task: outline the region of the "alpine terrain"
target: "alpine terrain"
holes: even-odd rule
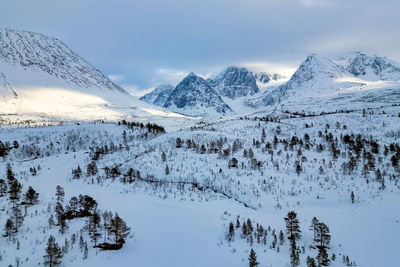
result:
[[[1,28],[0,36],[0,266],[200,266],[266,267],[313,266],[398,267],[398,243],[400,232],[400,64],[385,57],[367,55],[359,52],[333,59],[311,53],[290,77],[276,72],[257,72],[241,66],[231,66],[206,78],[191,72],[180,83],[161,85],[140,99],[134,97],[75,53],[59,40],[44,34]]]

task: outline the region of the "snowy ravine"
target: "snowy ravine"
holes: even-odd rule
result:
[[[397,251],[396,240],[400,238],[399,183],[399,105],[371,105],[366,109],[355,106],[350,110],[319,113],[318,106],[301,108],[288,105],[257,116],[232,117],[223,119],[204,119],[193,126],[167,129],[166,134],[157,126],[143,126],[122,122],[40,127],[35,128],[3,127],[0,131],[3,155],[0,159],[0,178],[6,179],[6,169],[9,162],[16,179],[23,185],[21,199],[17,204],[21,207],[24,222],[12,238],[0,237],[1,266],[35,266],[43,263],[48,238],[52,234],[61,247],[68,239],[69,249],[61,258],[61,266],[248,266],[250,249],[254,249],[260,266],[290,266],[290,247],[284,219],[290,211],[296,211],[302,235],[297,242],[300,266],[306,266],[307,257],[316,258],[318,252],[310,229],[311,220],[315,217],[329,227],[331,236],[328,252],[331,266],[350,266],[343,262],[343,255],[358,266],[397,266]],[[132,230],[121,250],[105,251],[94,248],[85,226],[89,218],[69,220],[64,234],[60,233],[60,226],[48,223],[52,215],[55,222],[56,188],[58,184],[65,189],[64,207],[72,196],[88,195],[98,202],[97,210],[117,212]],[[250,219],[255,227],[257,223],[267,229],[266,244],[254,237],[242,236],[242,228],[236,228],[232,239],[227,238],[230,223],[236,224],[238,214],[241,224]],[[12,204],[8,193],[0,199],[0,222],[3,231],[6,220],[12,217]],[[38,203],[25,208],[22,199],[29,186],[39,193]],[[88,245],[87,259],[79,246],[80,233]],[[277,237],[282,229],[285,241],[274,242],[273,231]],[[78,175],[72,175],[79,165],[82,172]],[[72,245],[71,237],[74,233],[78,240]],[[88,172],[88,165],[97,167]],[[168,118],[161,125],[168,126]]]

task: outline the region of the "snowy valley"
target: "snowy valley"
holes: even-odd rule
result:
[[[133,97],[72,51],[59,40],[37,33],[0,29],[0,227],[0,266],[167,266],[264,266],[268,267],[303,266],[375,266],[396,267],[400,232],[400,142],[400,64],[386,58],[357,53],[335,60],[312,54],[305,59],[290,78],[279,74],[255,73],[243,67],[231,67],[207,80],[192,72],[175,86],[164,84],[139,100]]]

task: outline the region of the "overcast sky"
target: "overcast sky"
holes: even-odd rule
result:
[[[400,0],[394,0],[139,0],[0,0],[0,25],[16,29],[37,31],[54,36],[62,40],[73,50],[131,92],[148,89],[165,82],[175,83],[189,72],[193,71],[206,76],[233,64],[249,66],[254,69],[289,71],[298,66],[309,53],[317,53],[330,58],[356,51],[382,55],[400,61]]]

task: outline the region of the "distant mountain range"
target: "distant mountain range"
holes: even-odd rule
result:
[[[385,57],[371,56],[358,52],[336,59],[330,59],[314,54],[309,55],[290,78],[277,73],[255,73],[244,67],[231,66],[211,78],[205,79],[195,74],[191,73],[175,86],[169,85],[161,85],[138,100],[120,87],[57,39],[46,35],[32,32],[0,28],[0,116],[19,116],[23,119],[29,118],[100,119],[104,118],[113,119],[129,117],[134,118],[145,118],[157,116],[181,116],[185,115],[205,117],[255,113],[277,105],[294,104],[303,105],[310,102],[323,102],[330,99],[335,103],[351,100],[347,105],[359,101],[369,101],[400,102],[400,64]]]
[[[192,72],[186,77],[175,87],[168,85],[162,85],[139,99],[145,102],[169,109],[173,111],[196,116],[207,115],[222,115],[233,114],[232,108],[227,104],[225,99],[234,100],[258,94],[261,91],[256,83],[267,84],[271,81],[276,81],[286,78],[282,75],[278,74],[254,73],[244,67],[230,66],[220,73],[214,78],[205,80]]]
[[[233,113],[238,113],[247,108],[257,109],[277,104],[302,100],[312,98],[320,98],[335,97],[344,92],[356,93],[362,91],[372,92],[371,89],[385,89],[400,88],[399,82],[400,78],[400,64],[385,57],[371,56],[357,52],[336,60],[332,60],[315,54],[310,54],[301,64],[288,81],[281,74],[254,73],[244,67],[230,66],[212,79],[203,80],[198,84],[209,89],[201,94],[197,94],[198,88],[193,79],[187,79],[195,75],[191,74],[174,88],[170,85],[158,88],[140,99],[149,103],[170,109],[179,112],[192,115],[202,115],[207,114],[211,116],[217,114],[224,115]],[[190,96],[190,105],[186,105],[188,96]],[[210,105],[212,100],[218,103]],[[282,83],[272,83],[280,80]],[[383,82],[376,85],[377,81]],[[262,92],[259,87],[263,87]],[[180,103],[180,105],[173,104]]]

